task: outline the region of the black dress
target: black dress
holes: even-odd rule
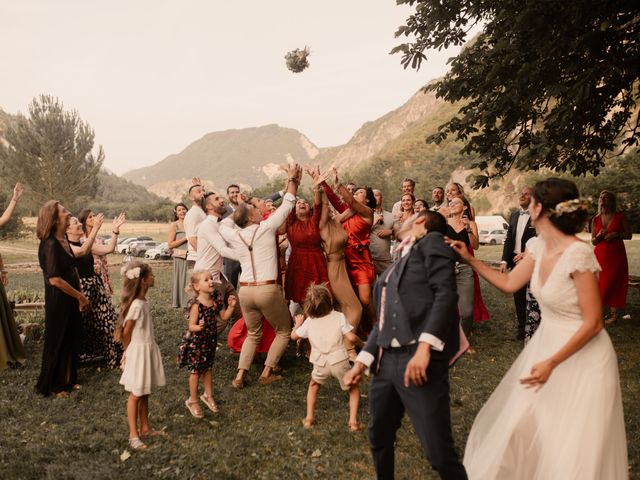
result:
[[[77,382],[77,356],[80,338],[81,318],[78,301],[49,283],[49,279],[53,277],[59,277],[74,288],[80,290],[79,280],[75,268],[75,257],[65,249],[56,238],[51,237],[40,242],[38,254],[40,266],[44,275],[45,305],[45,334],[41,370],[39,378],[35,389],[45,396],[63,391],[69,391]]]
[[[111,369],[119,366],[123,348],[113,339],[117,320],[117,315],[107,291],[100,276],[95,273],[94,266],[94,256],[89,254],[76,257],[76,265],[80,280],[81,290],[90,301],[91,309],[82,313],[82,332],[79,353],[80,360],[92,360],[100,357]],[[73,246],[81,246],[80,242],[70,242]]]

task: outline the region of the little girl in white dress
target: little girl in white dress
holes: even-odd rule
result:
[[[129,445],[135,450],[147,448],[140,438],[165,434],[151,428],[148,419],[148,398],[153,388],[165,385],[165,377],[160,350],[154,338],[153,324],[150,315],[146,293],[154,284],[154,275],[149,265],[141,262],[131,262],[125,266],[122,272],[124,282],[116,335],[116,339],[121,340],[125,348],[122,363],[123,372],[120,381],[126,391],[130,392],[127,404],[127,412],[129,428]]]

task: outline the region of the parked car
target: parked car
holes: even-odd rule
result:
[[[144,256],[146,251],[150,249],[158,246],[161,242],[153,241],[137,241],[131,243],[129,247],[129,253],[133,256],[141,257]]]
[[[168,246],[168,242],[164,242],[159,245],[150,249],[146,250],[145,254],[145,258],[158,260],[161,259],[168,259],[171,257],[172,251]]]
[[[124,254],[130,253],[129,248],[133,242],[142,241],[151,241],[153,238],[146,236],[140,236],[138,237],[126,237],[119,240],[116,247],[117,253]]]
[[[493,230],[479,230],[479,244],[487,244],[491,245],[504,244],[506,238],[507,232],[505,229],[497,229]]]

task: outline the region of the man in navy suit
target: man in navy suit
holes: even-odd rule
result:
[[[507,269],[512,269],[522,258],[524,254],[527,241],[536,235],[535,229],[531,224],[531,218],[528,210],[531,198],[532,187],[526,187],[522,189],[519,198],[519,209],[511,215],[508,230],[503,249],[501,265],[501,271],[505,273]],[[514,293],[514,300],[518,324],[517,329],[517,339],[524,340],[525,333],[526,313],[526,292],[527,288],[526,286]]]
[[[378,479],[392,479],[394,475],[394,450],[397,431],[406,410],[418,436],[427,459],[443,479],[467,479],[467,475],[455,449],[451,430],[448,375],[449,361],[459,349],[459,323],[456,312],[457,297],[455,275],[456,255],[443,239],[447,220],[438,212],[422,211],[414,221],[410,238],[405,240],[400,259],[382,273],[373,289],[378,321],[352,369],[345,375],[344,383],[354,385],[359,383],[366,368],[370,368],[374,376],[369,390],[370,412],[369,436],[376,472]]]

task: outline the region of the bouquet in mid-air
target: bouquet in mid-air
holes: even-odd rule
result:
[[[299,73],[305,70],[309,65],[308,57],[310,53],[309,49],[306,45],[304,49],[295,49],[287,53],[285,57],[287,67],[290,71],[295,73]]]

